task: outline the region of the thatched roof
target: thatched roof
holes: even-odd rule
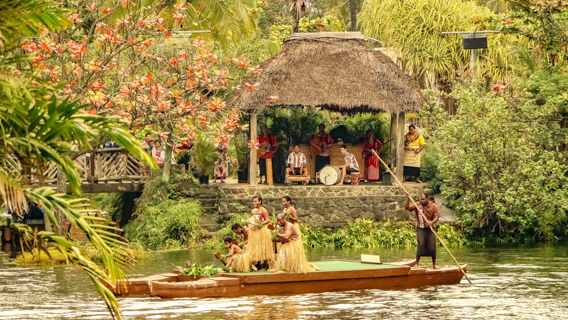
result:
[[[361,33],[357,32],[336,33],[332,32],[320,33],[297,33],[290,36],[283,46],[281,51],[262,64],[260,73],[251,75],[243,81],[243,88],[232,93],[228,100],[229,105],[245,111],[258,111],[266,107],[268,97],[277,96],[277,105],[296,105],[325,108],[337,111],[352,112],[416,112],[422,107],[424,100],[418,84],[401,70],[389,57],[377,50],[370,47]],[[244,87],[245,82],[251,85],[259,82],[258,91],[248,92]]]

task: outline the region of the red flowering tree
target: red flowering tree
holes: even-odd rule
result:
[[[47,32],[40,38],[30,39],[22,45],[23,49],[36,55],[27,67],[40,70],[45,78],[61,88],[57,93],[65,98],[80,99],[87,107],[88,112],[94,114],[118,114],[133,131],[152,128],[165,134],[166,139],[164,178],[168,181],[173,145],[192,136],[199,132],[215,135],[219,140],[227,140],[230,132],[236,129],[240,117],[235,110],[226,110],[225,104],[219,97],[227,88],[227,77],[231,67],[246,68],[253,72],[258,72],[258,67],[252,69],[245,59],[232,58],[222,61],[207,49],[203,39],[187,40],[172,37],[167,27],[187,22],[185,4],[174,5],[172,16],[161,17],[154,13],[154,8],[141,6],[139,1],[122,0],[114,1],[114,6],[109,7],[109,0],[80,0],[69,4],[70,12],[68,18],[73,25],[55,32]],[[99,145],[105,141],[105,136],[95,143]]]

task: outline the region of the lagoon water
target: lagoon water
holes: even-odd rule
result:
[[[525,246],[486,248],[455,248],[451,250],[459,261],[470,265],[469,275],[474,284],[470,286],[464,278],[460,285],[431,287],[398,291],[364,290],[285,296],[258,296],[224,299],[164,299],[141,296],[119,299],[125,319],[378,319],[568,319],[568,245],[533,245]],[[109,319],[105,305],[94,290],[89,278],[78,268],[63,266],[40,268],[19,268],[10,264],[9,256],[2,254],[0,261],[0,319]],[[189,260],[203,264],[215,263],[212,250],[192,250],[149,254],[129,275],[135,277],[167,272]],[[309,260],[358,259],[361,253],[380,254],[382,261],[393,261],[413,257],[415,251],[387,249],[331,250],[313,250],[309,252]],[[452,265],[451,258],[439,248],[438,253],[439,265]],[[430,258],[425,258],[420,265],[430,265]]]

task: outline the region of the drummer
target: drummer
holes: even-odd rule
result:
[[[342,169],[342,176],[340,181],[337,185],[343,185],[346,174],[350,174],[355,172],[359,172],[359,166],[355,157],[353,153],[347,152],[347,148],[344,144],[340,146],[340,150],[343,155],[344,155],[344,159],[345,163],[343,165],[337,166]]]

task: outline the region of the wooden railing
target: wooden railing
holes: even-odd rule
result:
[[[126,149],[118,148],[108,148],[104,149],[93,150],[78,157],[74,160],[78,167],[80,175],[84,183],[115,182],[120,182],[129,181],[134,182],[140,180],[144,175],[145,165],[131,155]],[[52,163],[42,168],[23,168],[15,156],[11,156],[3,164],[23,172],[25,179],[24,184],[29,185],[49,185],[56,184],[58,177],[58,167]]]

